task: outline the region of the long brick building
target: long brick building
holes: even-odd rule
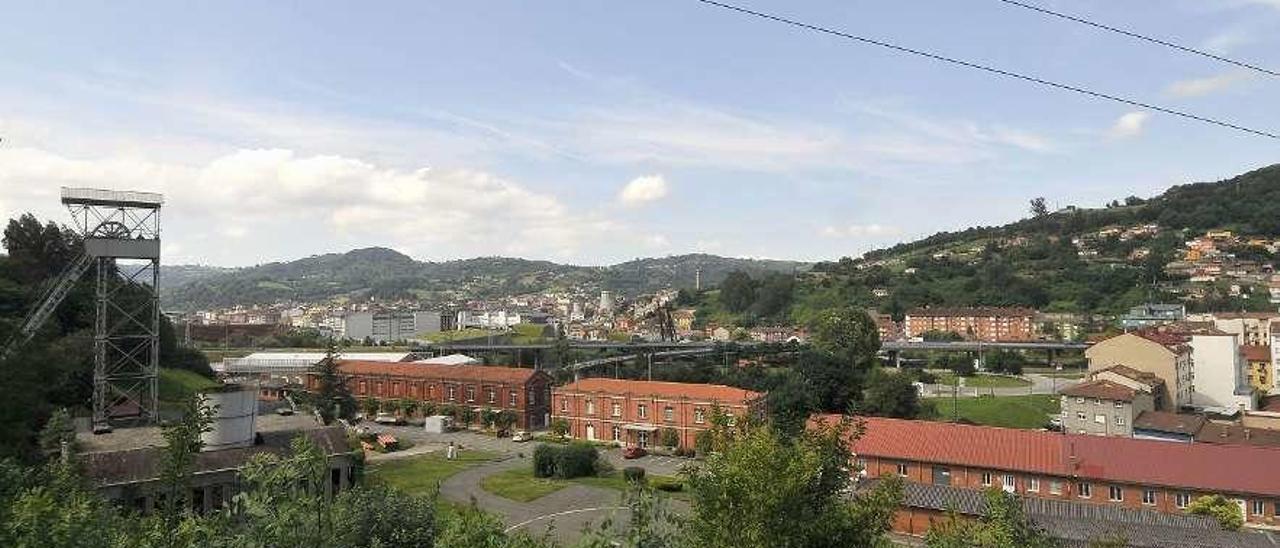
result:
[[[908,311],[904,319],[905,334],[908,338],[919,337],[930,331],[945,332],[953,332],[968,340],[993,341],[1023,341],[1033,339],[1035,311],[1027,308],[998,308],[994,307],[952,308],[936,307],[938,308],[915,308]]]
[[[674,429],[679,435],[679,447],[690,448],[694,446],[697,433],[710,428],[713,409],[731,415],[763,414],[765,410],[765,394],[721,385],[595,378],[589,378],[553,389],[552,418],[568,420],[570,437],[589,440],[613,441],[628,446],[650,447],[659,445],[661,429]]]
[[[442,365],[418,363],[394,363],[367,361],[340,361],[338,367],[353,395],[359,398],[372,398],[380,400],[404,399],[514,411],[517,416],[517,429],[539,429],[546,426],[549,408],[551,379],[545,373],[531,369],[467,365]],[[305,384],[308,390],[317,389],[317,378],[309,374]]]
[[[1180,444],[1161,441],[1059,433],[883,418],[867,418],[865,434],[851,444],[863,477],[901,475],[911,482],[976,489],[993,487],[1024,496],[1075,501],[1180,514],[1196,497],[1218,493],[1238,502],[1248,524],[1280,525],[1280,476],[1275,467],[1280,460],[1280,449],[1240,445]],[[912,530],[927,529],[927,524],[909,524]]]

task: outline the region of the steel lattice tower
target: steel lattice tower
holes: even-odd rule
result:
[[[73,215],[75,228],[83,235],[86,261],[96,266],[94,357],[92,416],[95,431],[109,430],[113,424],[133,422],[152,423],[158,419],[158,384],[160,313],[158,289],[160,258],[160,209],[164,197],[153,193],[63,188],[62,201]]]

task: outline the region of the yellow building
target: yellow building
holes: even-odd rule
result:
[[[1275,385],[1272,369],[1270,345],[1243,345],[1240,350],[1247,364],[1248,378],[1252,387],[1265,393]]]

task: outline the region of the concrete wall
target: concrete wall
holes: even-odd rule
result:
[[[1098,343],[1086,350],[1085,354],[1089,364],[1089,371],[1094,372],[1115,365],[1124,365],[1140,371],[1149,372],[1164,380],[1166,392],[1161,399],[1166,403],[1163,410],[1175,410],[1178,406],[1190,404],[1190,394],[1188,378],[1191,371],[1179,371],[1188,369],[1189,356],[1180,357],[1172,350],[1160,344],[1133,334],[1123,334]]]
[[[1134,402],[1113,401],[1062,396],[1061,403],[1063,426],[1066,431],[1073,433],[1127,437],[1131,437],[1133,421],[1143,411],[1154,410],[1154,400],[1151,395],[1144,393],[1135,394]]]
[[[1193,405],[1235,408],[1240,400],[1237,396],[1242,390],[1247,394],[1247,375],[1244,370],[1244,363],[1240,354],[1238,336],[1231,334],[1224,335],[1192,335],[1190,344],[1193,348],[1192,357],[1192,367],[1194,382]]]

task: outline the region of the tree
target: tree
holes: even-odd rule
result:
[[[194,394],[184,402],[181,420],[163,429],[165,444],[162,452],[160,482],[164,495],[164,502],[161,512],[166,528],[172,528],[177,522],[181,514],[190,508],[191,483],[192,467],[203,445],[201,436],[211,430],[212,421],[214,410],[205,403],[202,395]]]
[[[340,375],[336,359],[337,348],[334,342],[330,339],[325,357],[313,367],[317,382],[317,389],[314,399],[314,404],[324,424],[328,425],[338,418],[349,420],[353,418],[357,407],[355,399],[345,381]],[[370,411],[367,405],[365,409],[367,414],[373,414],[376,410]]]
[[[508,410],[502,410],[498,412],[497,411],[494,423],[499,434],[507,433],[516,423],[518,419],[514,411]]]
[[[781,434],[788,437],[794,437],[800,433],[810,415],[818,406],[814,392],[809,388],[802,376],[796,370],[787,370],[777,378],[776,383],[768,389],[769,415],[774,428]]]
[[[1044,197],[1035,197],[1030,202],[1030,209],[1033,216],[1037,218],[1047,216],[1049,213],[1048,207]]]
[[[803,350],[798,356],[794,369],[803,380],[812,399],[801,400],[801,404],[810,403],[818,410],[839,413],[847,412],[851,406],[860,396],[863,384],[863,369],[853,367],[829,353],[811,350]]]
[[[754,280],[747,274],[741,271],[734,271],[729,273],[721,284],[719,298],[722,305],[730,312],[739,313],[747,311],[756,300],[756,288]]]
[[[879,330],[865,310],[851,306],[845,306],[827,310],[817,315],[810,325],[810,340],[814,346],[843,360],[847,366],[864,369],[875,363],[875,357],[880,348]]]
[[[680,437],[678,431],[673,428],[664,428],[661,432],[660,437],[661,441],[660,442],[663,446],[672,448],[680,446]]]
[[[856,426],[846,421],[817,425],[797,438],[783,439],[770,426],[740,419],[733,427],[718,419],[710,433],[713,451],[701,466],[684,469],[692,505],[682,529],[686,545],[710,548],[841,546],[873,546],[882,541],[901,496],[901,482],[893,479],[881,483],[874,492],[851,500],[844,494],[851,481],[849,470],[852,465],[849,440],[858,434]]]
[[[48,459],[57,458],[65,445],[68,451],[74,452],[76,439],[74,427],[72,423],[70,413],[64,408],[60,408],[52,414],[39,436],[39,444],[42,454]]]
[[[945,520],[934,524],[926,534],[926,545],[930,548],[968,548],[972,547],[991,548],[1017,547],[1022,548],[1050,548],[1056,544],[1052,538],[1029,521],[1024,515],[1021,502],[1017,496],[994,488],[985,491],[985,507],[983,516],[976,520],[960,518],[953,513]]]
[[[1190,503],[1187,509],[1188,513],[1212,517],[1217,520],[1223,529],[1230,530],[1237,530],[1242,527],[1244,518],[1240,507],[1234,502],[1219,494],[1198,497]]]
[[[901,418],[916,418],[920,415],[922,408],[917,389],[908,375],[900,372],[896,374],[877,369],[873,371],[867,382],[867,389],[860,410],[868,415]]]
[[[557,438],[565,438],[569,430],[569,424],[567,420],[563,418],[556,418],[551,421],[550,426],[551,431]]]

